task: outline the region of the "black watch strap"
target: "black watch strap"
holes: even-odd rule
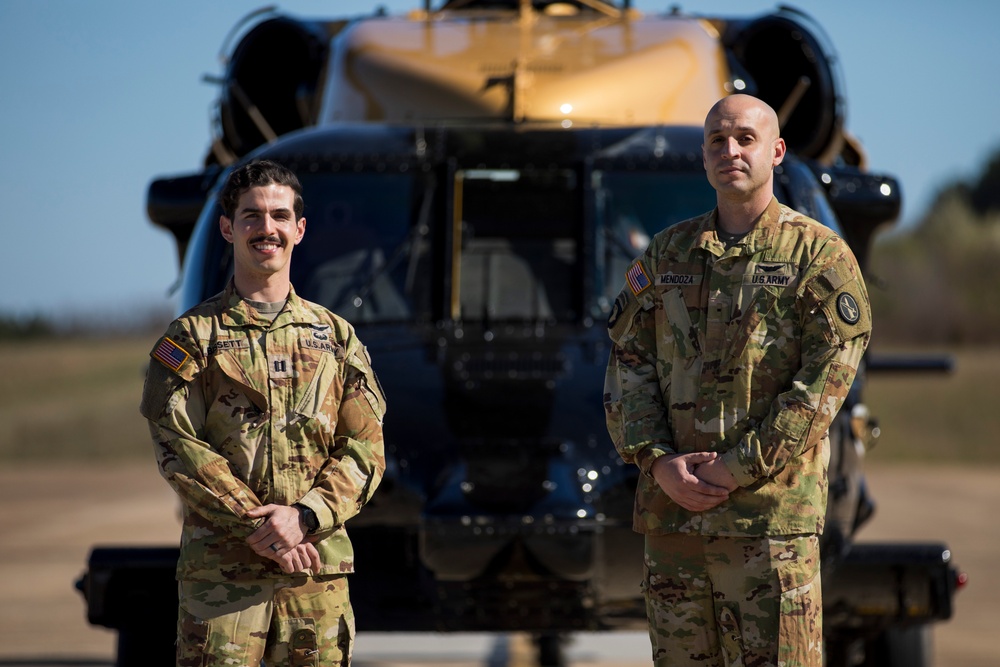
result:
[[[317,530],[319,526],[319,521],[314,511],[310,508],[302,504],[295,504],[295,507],[299,509],[302,515],[303,521],[307,528],[308,533],[311,534]]]

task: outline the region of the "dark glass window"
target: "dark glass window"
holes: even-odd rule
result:
[[[459,289],[460,318],[465,321],[572,321],[577,315],[581,298],[578,255],[582,230],[582,208],[577,176],[573,169],[490,170],[469,170],[461,172],[456,183],[461,199],[461,247]]]
[[[646,249],[653,235],[672,225],[715,208],[715,193],[702,170],[660,172],[644,171],[594,171],[594,180],[599,226],[604,232],[599,240],[599,261],[604,273],[598,283],[604,285],[605,295],[611,299],[620,290],[629,264]]]
[[[306,232],[303,240],[295,250],[292,263],[292,282],[299,294],[326,307],[354,323],[399,321],[423,316],[429,307],[425,284],[430,270],[423,266],[429,247],[417,226],[423,192],[415,178],[406,174],[362,173],[323,173],[319,174],[300,174],[305,201]]]

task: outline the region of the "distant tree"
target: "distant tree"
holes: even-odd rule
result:
[[[1000,157],[999,153],[973,182],[955,182],[943,188],[911,231],[882,237],[873,250],[871,263],[873,276],[871,292],[876,323],[876,338],[881,341],[927,344],[980,344],[1000,342],[1000,301],[993,296],[1000,291]]]
[[[1000,209],[1000,151],[998,151],[989,162],[977,182],[969,186],[969,201],[973,209],[981,215],[985,216]]]
[[[21,318],[8,315],[0,314],[0,341],[22,340],[48,338],[55,336],[55,331],[51,323],[41,316],[36,315],[25,318]]]

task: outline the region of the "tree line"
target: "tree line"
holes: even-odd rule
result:
[[[869,286],[875,319],[875,341],[894,343],[948,345],[979,345],[1000,342],[1000,205],[1000,152],[997,152],[980,174],[945,186],[913,227],[905,232],[884,234],[878,238],[872,251],[869,273]]]

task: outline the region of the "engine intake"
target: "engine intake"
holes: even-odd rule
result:
[[[754,20],[742,26],[734,36],[731,48],[733,55],[751,78],[752,93],[776,109],[782,122],[782,134],[791,152],[828,163],[839,154],[843,146],[844,104],[833,60],[815,34],[806,28],[796,18],[780,13]]]

